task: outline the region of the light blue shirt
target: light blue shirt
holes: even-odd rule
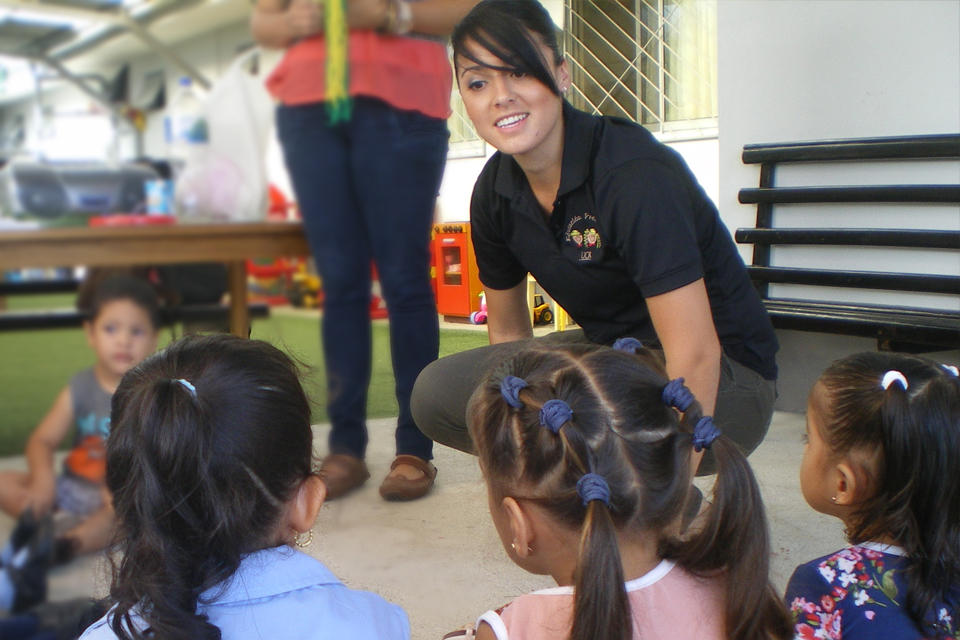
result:
[[[348,589],[319,561],[288,546],[259,551],[246,557],[238,570],[218,597],[219,587],[206,593],[216,596],[216,601],[200,608],[221,631],[223,640],[263,640],[281,638],[293,638],[305,640],[341,640],[348,638],[387,640],[410,640],[410,628],[407,616],[402,608],[373,593]],[[107,623],[112,611],[92,625],[82,636],[80,640],[116,640],[116,636]]]

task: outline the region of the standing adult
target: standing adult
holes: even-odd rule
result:
[[[432,441],[419,430],[409,410],[410,395],[418,373],[438,356],[439,333],[435,304],[429,277],[429,240],[435,203],[446,159],[452,76],[445,46],[440,40],[476,2],[467,0],[348,0],[343,31],[336,30],[333,10],[329,15],[330,41],[341,40],[341,49],[328,48],[322,4],[312,0],[257,0],[250,24],[255,38],[261,46],[287,49],[283,59],[266,83],[280,103],[277,112],[278,134],[325,295],[321,334],[328,382],[328,411],[332,426],[328,455],[320,467],[328,486],[328,498],[336,498],[363,484],[370,475],[364,460],[367,443],[366,404],[371,368],[371,258],[375,263],[390,319],[391,348],[399,410],[395,460],[379,491],[388,500],[408,500],[422,497],[433,484],[437,472],[432,463]],[[338,55],[343,57],[341,70],[327,64]]]
[[[459,24],[453,36],[455,71],[464,104],[479,134],[497,150],[476,182],[471,208],[471,225],[480,279],[485,288],[491,346],[440,359],[422,372],[413,395],[414,414],[423,431],[438,441],[468,451],[472,450],[464,419],[466,403],[484,373],[524,345],[532,333],[526,295],[528,273],[583,329],[537,340],[566,340],[651,346],[662,350],[670,377],[681,378],[720,427],[748,453],[760,443],[769,427],[775,396],[777,341],[769,319],[732,240],[717,211],[679,155],[658,141],[642,126],[623,119],[595,116],[577,110],[562,98],[572,82],[549,15],[536,0],[484,0]],[[699,471],[712,471],[709,458]]]

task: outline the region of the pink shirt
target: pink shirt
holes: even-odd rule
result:
[[[633,639],[640,640],[726,640],[724,613],[724,598],[722,581],[700,579],[669,561],[665,560],[645,575],[625,584],[633,615]],[[476,623],[488,622],[499,640],[558,640],[569,636],[574,601],[572,587],[557,587],[533,592],[522,596],[497,612],[489,611],[481,616]]]
[[[438,42],[414,38],[382,35],[370,30],[354,30],[349,33],[349,92],[351,96],[366,96],[380,99],[401,110],[414,110],[436,118],[445,119],[451,114],[450,103],[452,84],[452,73],[445,45]],[[302,40],[290,47],[281,62],[267,80],[266,85],[271,94],[283,104],[293,106],[324,101],[326,46],[323,35]]]

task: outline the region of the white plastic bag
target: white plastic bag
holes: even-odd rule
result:
[[[187,217],[235,221],[262,221],[267,214],[268,182],[265,162],[267,145],[273,120],[273,103],[260,79],[250,75],[243,67],[248,59],[259,52],[255,50],[239,57],[213,85],[203,106],[209,135],[208,148],[188,161],[177,181],[176,194],[178,209]]]

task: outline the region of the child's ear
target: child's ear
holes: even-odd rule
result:
[[[292,502],[289,514],[289,525],[298,533],[304,533],[312,529],[316,521],[327,494],[326,484],[317,475],[311,475],[301,484]]]
[[[530,555],[532,543],[535,536],[531,521],[517,501],[511,497],[506,497],[502,500],[501,508],[506,516],[513,538],[511,543],[514,553],[521,558],[525,558]]]
[[[858,478],[851,464],[845,461],[838,464],[835,469],[836,477],[836,484],[834,496],[831,501],[838,506],[847,507],[855,506],[860,500],[860,494],[864,488]]]

